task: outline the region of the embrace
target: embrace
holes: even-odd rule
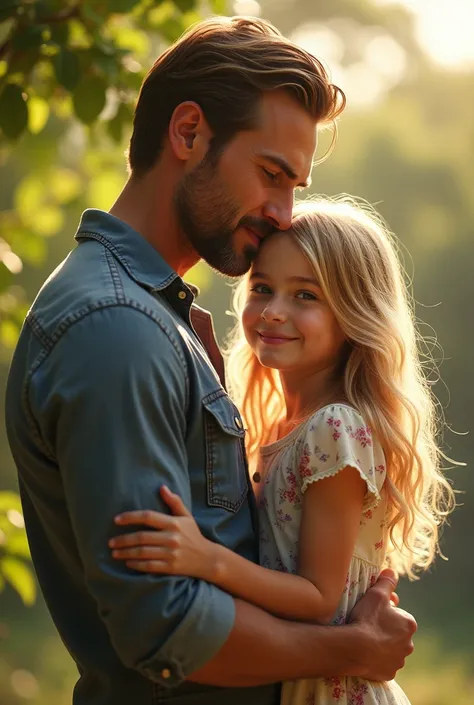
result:
[[[453,494],[440,469],[435,434],[435,405],[422,373],[412,309],[393,238],[376,213],[347,199],[317,199],[294,205],[295,190],[309,185],[319,126],[334,124],[346,101],[318,59],[291,43],[266,21],[237,17],[207,20],[195,26],[156,60],[139,93],[129,151],[129,179],[109,212],[86,210],[76,233],[77,246],[44,284],[25,320],[9,374],[6,408],[8,438],[17,468],[28,538],[38,579],[53,620],[79,671],[74,705],[331,705],[407,705],[408,699],[393,678],[413,649],[414,619],[398,607],[397,574],[413,575],[433,563],[440,525]],[[195,303],[196,290],[181,278],[201,259],[223,274],[241,279],[234,293],[238,322],[225,366],[214,336],[210,315]]]

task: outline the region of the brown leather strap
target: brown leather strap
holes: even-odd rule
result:
[[[193,303],[190,312],[191,322],[205,349],[217,373],[224,388],[225,388],[225,374],[224,361],[217,342],[213,325],[211,313]]]

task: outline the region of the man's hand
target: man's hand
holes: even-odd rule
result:
[[[404,666],[406,657],[412,653],[414,648],[412,638],[417,628],[416,620],[408,613],[398,608],[398,597],[394,592],[397,586],[398,580],[394,571],[387,569],[382,572],[376,584],[362,598],[351,613],[350,622],[358,627],[363,639],[359,656],[361,660],[360,666],[362,670],[359,675],[370,680],[382,681],[391,680],[395,677],[397,671]]]

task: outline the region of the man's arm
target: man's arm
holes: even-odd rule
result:
[[[95,599],[119,657],[127,666],[165,684],[176,685],[184,678],[210,685],[235,686],[255,685],[308,676],[351,674],[385,679],[394,673],[410,650],[409,621],[388,608],[390,586],[380,598],[386,623],[371,615],[364,623],[338,628],[317,627],[280,620],[251,605],[233,599],[207,582],[180,577],[139,575],[112,559],[107,541],[114,532],[114,517],[126,509],[166,510],[158,491],[164,483],[191,507],[185,447],[187,385],[184,361],[168,338],[143,313],[118,306],[91,314],[75,325],[63,337],[34,378],[30,400],[38,418],[43,418],[43,433],[54,446],[64,484],[65,495],[88,588]],[[385,642],[392,639],[391,649],[384,648]]]
[[[232,597],[203,581],[169,576],[153,577],[137,574],[111,559],[107,541],[117,530],[113,518],[125,509],[153,507],[164,512],[166,508],[159,495],[159,487],[165,482],[181,493],[186,504],[192,507],[185,439],[188,386],[186,363],[180,348],[158,324],[140,311],[124,306],[106,308],[89,314],[66,331],[34,375],[29,388],[29,402],[43,439],[58,464],[70,520],[88,591],[94,599],[119,657],[127,667],[136,669],[151,679],[173,686],[212,658],[226,640],[233,626],[235,609]]]
[[[237,600],[235,625],[228,639],[217,655],[202,668],[190,676],[192,681],[224,686],[251,686],[281,680],[338,676],[356,676],[374,680],[385,681],[393,679],[413,650],[412,638],[417,624],[411,615],[391,605],[390,601],[397,582],[393,571],[385,570],[378,581],[358,603],[351,616],[352,623],[344,626],[317,626],[285,621],[269,615],[253,605]]]

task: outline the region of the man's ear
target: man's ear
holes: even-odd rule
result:
[[[174,154],[179,160],[184,161],[199,162],[204,156],[207,151],[212,134],[201,108],[196,102],[187,101],[180,104],[174,110],[169,124],[168,135],[170,146]]]

